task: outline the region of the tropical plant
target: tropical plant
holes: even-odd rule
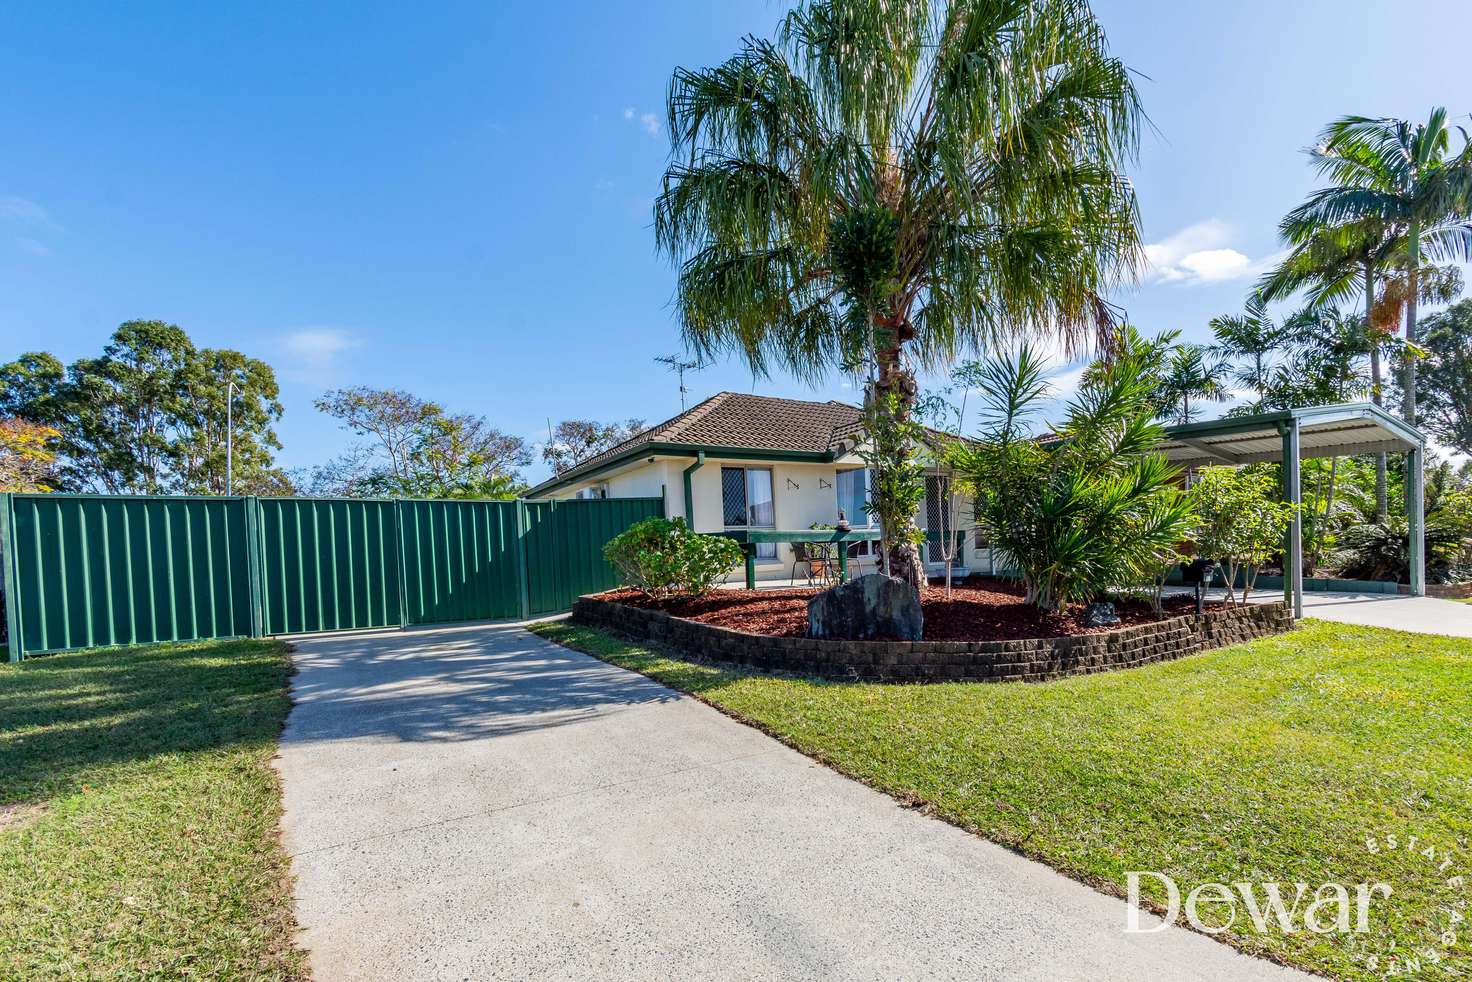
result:
[[[680,266],[677,306],[686,342],[699,359],[735,351],[759,374],[778,366],[810,380],[841,366],[870,366],[876,404],[904,423],[916,400],[915,364],[934,368],[1006,335],[1060,334],[1075,345],[1114,319],[1104,297],[1113,286],[1136,275],[1142,256],[1135,196],[1122,167],[1135,149],[1140,113],[1130,72],[1108,50],[1104,32],[1085,0],[907,0],[806,0],[785,16],[776,42],[749,37],[735,56],[712,69],[676,69],[670,85],[667,114],[674,149],[654,215],[657,245]],[[900,522],[888,528],[891,572],[918,587],[923,578],[911,515],[903,515],[881,486],[879,507]]]
[[[1433,108],[1426,123],[1414,125],[1404,120],[1346,116],[1328,125],[1311,154],[1315,167],[1333,183],[1318,191],[1285,218],[1282,227],[1286,239],[1301,247],[1318,240],[1320,265],[1336,252],[1359,259],[1366,271],[1365,299],[1374,324],[1371,277],[1376,260],[1401,268],[1406,279],[1400,296],[1405,310],[1406,342],[1416,344],[1423,257],[1438,262],[1472,260],[1472,146],[1463,130],[1463,146],[1453,154],[1445,109]],[[1416,360],[1404,359],[1402,368],[1403,410],[1408,422],[1416,422]],[[1280,280],[1284,288],[1294,277],[1292,270]],[[1304,264],[1313,267],[1312,256]]]
[[[1254,411],[1261,411],[1271,384],[1274,356],[1286,343],[1286,331],[1269,315],[1263,291],[1254,291],[1248,298],[1244,312],[1239,315],[1223,315],[1213,318],[1209,325],[1216,340],[1216,351],[1229,359],[1247,359],[1247,365],[1234,370],[1233,375],[1237,382],[1257,394]]]
[[[690,531],[682,518],[650,518],[635,524],[609,541],[603,548],[604,556],[618,571],[624,584],[657,599],[679,594],[702,596],[710,592],[731,573],[742,558],[741,548],[734,540],[718,535],[704,535]]]
[[[1284,534],[1294,514],[1294,506],[1282,501],[1277,491],[1276,476],[1270,468],[1256,466],[1243,468],[1208,466],[1198,470],[1190,494],[1197,517],[1194,539],[1199,555],[1224,566],[1227,603],[1245,605],[1255,584],[1259,568],[1282,549]],[[1240,597],[1235,591],[1239,572],[1243,581]]]
[[[1343,534],[1343,556],[1342,575],[1354,579],[1408,582],[1410,568],[1408,522],[1404,515],[1392,515],[1386,521],[1354,525]],[[1451,582],[1465,575],[1467,571],[1459,565],[1467,551],[1467,534],[1451,523],[1428,518],[1424,531],[1426,576],[1433,583]]]
[[[976,524],[1022,576],[1028,602],[1048,611],[1060,611],[1073,602],[1092,599],[1107,590],[1149,583],[1194,522],[1190,501],[1179,487],[1179,474],[1155,448],[1163,437],[1154,402],[1154,378],[1138,353],[1126,350],[1091,366],[1051,441],[1034,440],[1030,423],[1050,394],[1043,363],[1025,343],[1015,356],[989,360],[983,373],[985,427],[979,438],[954,451],[961,478],[973,496]]]
[[[1183,342],[1170,348],[1169,357],[1159,378],[1157,396],[1163,417],[1182,424],[1192,422],[1195,417],[1192,402],[1224,402],[1232,398],[1227,384],[1228,364],[1203,345]]]

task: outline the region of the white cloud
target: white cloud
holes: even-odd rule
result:
[[[650,136],[657,137],[662,134],[662,125],[659,115],[653,112],[641,111],[634,107],[626,107],[623,111],[623,119],[628,122],[635,123],[645,130]]]
[[[1150,267],[1148,278],[1155,281],[1194,285],[1224,282],[1255,277],[1265,272],[1281,259],[1281,252],[1254,260],[1230,245],[1233,234],[1233,227],[1218,219],[1211,219],[1188,226],[1159,242],[1145,245],[1145,253]]]
[[[360,346],[361,342],[348,331],[329,327],[311,327],[292,332],[281,339],[281,346],[288,360],[283,369],[283,375],[294,380],[312,384],[327,385],[335,382],[345,352]]]

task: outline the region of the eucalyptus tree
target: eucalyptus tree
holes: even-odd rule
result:
[[[1274,356],[1286,342],[1286,330],[1269,315],[1266,296],[1260,289],[1249,296],[1243,313],[1239,315],[1223,315],[1213,318],[1209,324],[1216,340],[1215,349],[1229,359],[1245,359],[1249,364],[1234,371],[1234,377],[1242,385],[1253,390],[1258,395],[1255,408],[1262,409],[1271,382]]]
[[[811,381],[842,365],[867,364],[874,377],[870,401],[905,422],[917,398],[916,367],[936,368],[1008,336],[1059,335],[1075,351],[1113,327],[1107,291],[1137,275],[1142,258],[1136,198],[1122,167],[1136,150],[1141,113],[1129,70],[1110,53],[1104,31],[1085,0],[808,0],[786,15],[774,41],[748,37],[734,56],[713,68],[675,70],[667,110],[673,148],[654,216],[657,245],[679,266],[677,306],[685,340],[700,358],[735,352],[759,375],[779,367]],[[923,577],[912,523],[893,531],[890,570],[918,587]]]
[[[1319,235],[1365,257],[1367,310],[1374,321],[1369,255],[1375,254],[1404,271],[1405,340],[1415,345],[1423,258],[1436,262],[1472,260],[1472,143],[1461,128],[1462,147],[1453,154],[1446,110],[1434,108],[1423,125],[1399,119],[1346,116],[1329,124],[1310,155],[1318,171],[1332,182],[1284,218],[1282,228],[1288,240],[1307,244]],[[1403,411],[1408,422],[1416,422],[1416,359],[1407,357],[1402,364]]]

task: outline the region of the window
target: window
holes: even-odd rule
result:
[[[723,523],[727,529],[750,528],[775,528],[775,515],[772,474],[770,469],[757,468],[721,467]],[[756,558],[761,559],[776,559],[777,553],[776,543],[761,543],[756,546]]]
[[[851,526],[858,528],[872,528],[875,524],[865,508],[868,498],[869,479],[867,468],[837,471],[835,483],[838,509]],[[854,558],[865,557],[875,553],[874,543],[862,542],[849,546],[849,555]]]
[[[575,497],[578,499],[605,499],[608,495],[608,489],[606,484],[600,484],[577,490]]]

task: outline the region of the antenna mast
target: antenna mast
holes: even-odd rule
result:
[[[685,375],[687,371],[694,372],[702,370],[707,366],[698,361],[685,361],[678,354],[667,356],[660,356],[653,359],[658,363],[663,364],[678,375],[682,413],[687,407],[687,395],[689,390],[685,384]]]

